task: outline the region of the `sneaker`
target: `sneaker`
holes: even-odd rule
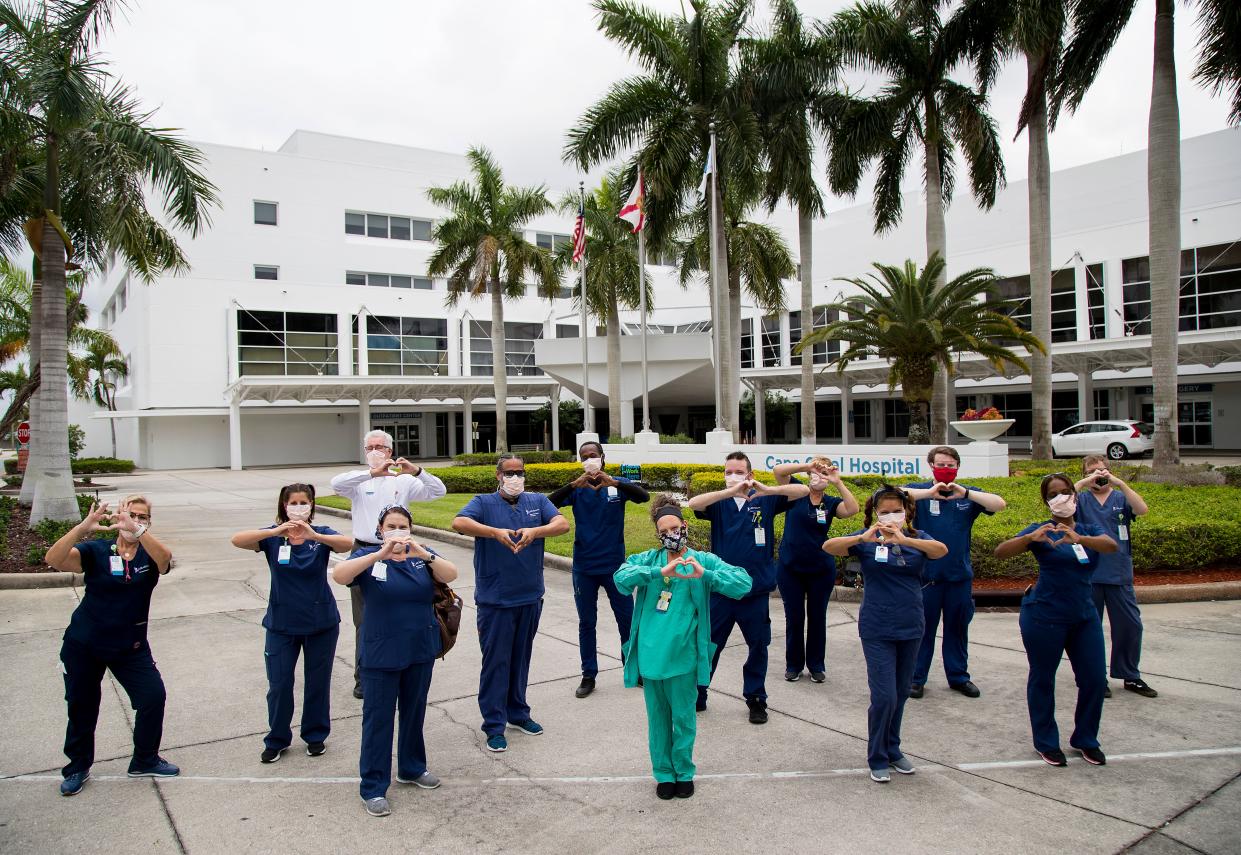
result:
[[[1113,697],[1112,691],[1110,686],[1105,686],[1103,696],[1105,699],[1109,699]]]
[[[768,716],[765,701],[754,699],[756,700],[747,700],[747,705],[749,708],[749,723],[759,725],[768,723]]]
[[[924,685],[922,684],[915,683],[911,685],[909,697],[915,699],[919,699],[923,697],[924,693]]]
[[[528,719],[521,722],[511,722],[509,723],[523,733],[534,736],[541,735],[544,731],[543,727],[532,719]]]
[[[595,690],[595,678],[589,677],[583,677],[579,686],[575,691],[575,697],[580,699],[588,696]]]
[[[826,677],[825,672],[819,671],[811,672],[810,677],[812,682],[821,684],[825,682]]]
[[[128,772],[128,777],[174,777],[180,774],[180,768],[158,756],[155,763],[148,767],[141,769],[135,769],[131,767]]]
[[[397,783],[414,785],[424,789],[433,789],[437,788],[442,784],[439,778],[429,772],[426,772],[414,778],[403,778],[400,774],[396,775],[396,779]]]
[[[364,803],[366,811],[369,815],[377,817],[387,816],[391,814],[391,810],[388,800],[384,797],[376,797],[371,799],[364,799]]]
[[[694,781],[678,781],[675,785],[675,794],[677,798],[689,798],[693,796],[695,791]]]
[[[900,774],[909,775],[915,774],[915,770],[911,762],[904,756],[890,762],[889,766]]]
[[[486,748],[490,751],[498,753],[506,751],[508,747],[506,737],[502,734],[488,736],[486,743]]]
[[[970,698],[980,698],[981,692],[973,682],[967,680],[965,682],[950,686],[951,689],[960,693]]]
[[[264,764],[272,764],[279,761],[285,749],[277,749],[265,748],[260,755],[260,761]]]
[[[1136,680],[1128,680],[1124,681],[1124,688],[1127,690],[1148,698],[1154,698],[1158,696],[1158,692],[1140,679]]]
[[[870,777],[872,781],[879,783],[889,783],[891,779],[890,773],[885,769],[875,770],[877,769],[870,769]]]
[[[676,795],[676,784],[672,782],[658,782],[656,788],[656,796],[662,800],[670,800]]]
[[[1083,758],[1092,765],[1099,766],[1106,765],[1106,758],[1103,752],[1098,747],[1093,748],[1083,748],[1078,750]]]
[[[61,796],[72,796],[79,793],[90,779],[90,772],[89,770],[82,772],[74,773],[65,777],[61,783],[59,788]]]
[[[324,754],[326,750],[326,744],[322,741],[318,741],[316,742],[308,743],[306,751],[307,756],[314,757],[320,756]]]
[[[1059,749],[1053,749],[1048,751],[1039,751],[1038,753],[1042,760],[1050,766],[1059,767],[1063,767],[1067,766],[1067,759],[1064,753]]]
[[[789,682],[796,682],[800,679],[801,675],[801,671],[797,671],[787,670],[784,675],[785,680]]]

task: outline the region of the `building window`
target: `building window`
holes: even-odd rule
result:
[[[447,320],[440,319],[369,316],[367,320],[367,354],[369,375],[386,376],[447,375]],[[356,358],[358,343],[358,318],[353,318],[353,344]]]
[[[432,221],[405,216],[347,211],[345,215],[345,234],[362,235],[370,237],[408,241],[413,240],[430,241],[432,237]]]
[[[753,368],[755,364],[754,351],[753,318],[742,318],[741,323],[741,368]]]
[[[843,435],[842,428],[842,401],[815,401],[816,431],[816,440],[820,442],[840,441]]]
[[[367,285],[367,273],[347,271],[345,275],[345,280],[347,285]]]
[[[279,276],[279,268],[276,266],[254,265],[254,279],[271,280],[278,280]]]
[[[556,253],[571,243],[571,236],[569,235],[546,233],[536,233],[535,238],[535,245],[552,253]]]
[[[1149,261],[1147,257],[1122,260],[1122,281],[1124,332],[1125,336],[1142,335],[1149,335],[1151,330],[1150,321],[1150,282]]]
[[[555,335],[557,339],[568,338],[579,338],[579,325],[556,324],[555,331]]]
[[[411,239],[421,241],[432,241],[432,221],[419,219],[411,219]]]
[[[345,234],[362,235],[366,234],[366,215],[361,213],[345,212]]]
[[[538,323],[505,322],[505,359],[507,376],[540,376],[544,373],[534,364],[534,343],[543,338],[543,325]],[[492,376],[491,321],[470,321],[470,376]]]
[[[1110,397],[1110,390],[1106,389],[1096,389],[1093,393],[1093,401],[1094,409],[1093,420],[1105,420],[1111,418]]]
[[[907,403],[902,399],[887,398],[883,402],[885,438],[904,438],[908,436],[910,425],[910,413]]]
[[[852,414],[854,437],[859,439],[872,437],[871,403],[869,399],[853,400]]]
[[[774,315],[761,318],[762,361],[763,367],[780,367],[780,357],[781,339],[780,320],[778,315]]]
[[[336,314],[326,314],[239,310],[237,315],[239,347],[239,370],[241,375],[277,375],[309,376],[338,374]]]
[[[950,418],[958,419],[969,409],[978,409],[977,396],[971,395],[966,396],[955,396],[955,402],[956,410],[955,414],[950,414]]]
[[[1072,267],[1052,272],[1051,295],[1051,342],[1076,341],[1076,316],[1075,275]],[[1029,331],[1031,327],[1031,295],[1030,276],[1025,275],[1001,279],[996,282],[1000,300],[1006,304],[1002,310],[1023,329]]]
[[[398,217],[394,216],[389,218],[389,235],[391,239],[404,240],[410,240],[411,232],[410,219],[406,217]]]
[[[1015,423],[1009,431],[1012,436],[1028,437],[1032,435],[1032,398],[1030,393],[992,393],[992,404],[1002,413],[1004,417],[1014,419]]]
[[[434,290],[434,284],[432,279],[428,277],[420,277],[416,276],[412,277],[413,289],[418,290]]]
[[[386,287],[403,289],[434,290],[434,283],[431,278],[400,274],[377,273],[353,271],[347,271],[345,275],[346,284],[353,285],[367,285],[373,287]]]
[[[1059,432],[1080,422],[1092,420],[1088,417],[1083,417],[1079,412],[1079,399],[1077,390],[1052,391],[1052,420],[1051,431]]]
[[[1104,266],[1100,263],[1086,266],[1089,321],[1089,335],[1092,340],[1100,340],[1106,338],[1106,293],[1104,285]]]
[[[374,238],[389,238],[389,219],[386,215],[366,214],[367,229],[366,236]]]
[[[1182,268],[1179,330],[1214,329],[1241,326],[1241,240],[1227,244],[1204,247],[1185,251],[1182,256]]]
[[[254,201],[253,205],[254,223],[256,224],[276,226],[278,223],[278,204],[273,202]]]
[[[802,354],[793,352],[793,348],[801,341],[803,333],[801,322],[802,312],[793,310],[789,313],[790,323],[790,357],[791,365],[801,365]],[[834,360],[839,357],[840,349],[840,341],[820,342],[813,345],[813,364],[819,365],[828,363],[829,359]],[[838,313],[834,311],[829,312],[826,307],[817,307],[813,310],[814,320],[813,329],[819,329],[838,319]]]

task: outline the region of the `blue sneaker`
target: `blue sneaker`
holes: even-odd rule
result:
[[[85,771],[72,774],[64,778],[60,785],[60,794],[63,796],[72,796],[78,794],[83,788],[85,784],[90,778],[90,771]]]
[[[510,722],[510,724],[522,732],[528,735],[539,735],[543,733],[544,728],[532,719],[528,719],[521,722]]]
[[[505,736],[501,734],[492,735],[487,738],[486,746],[488,750],[497,753],[507,751],[507,741]]]
[[[141,777],[174,777],[179,775],[180,768],[162,758],[157,757],[155,763],[149,767],[137,769],[131,767],[128,772],[128,776],[132,778]]]

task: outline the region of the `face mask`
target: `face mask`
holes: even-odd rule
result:
[[[590,458],[583,461],[582,464],[583,468],[587,474],[594,474],[599,472],[602,467],[602,461],[598,458]]]
[[[384,540],[392,540],[406,538],[410,537],[410,530],[403,528],[398,528],[385,531],[383,534]]]
[[[746,476],[742,474],[732,473],[726,473],[724,477],[726,486],[731,488],[746,480]]]
[[[951,483],[955,481],[958,471],[957,467],[942,467],[936,466],[932,468],[932,473],[935,481],[941,483]]]
[[[817,491],[822,490],[829,484],[828,479],[824,476],[818,473],[812,473],[809,477],[809,484],[810,488]]]
[[[670,552],[679,552],[684,549],[687,543],[687,530],[683,528],[674,532],[660,535],[660,541],[663,547]]]
[[[507,478],[502,479],[499,489],[501,493],[511,498],[521,495],[524,491],[525,485],[525,478],[523,477]]]
[[[122,538],[129,542],[136,542],[139,538],[136,534],[123,530],[119,530],[119,533]]]
[[[380,465],[389,459],[390,454],[386,451],[371,451],[366,453],[366,459],[369,465],[374,468]]]
[[[1047,503],[1052,514],[1058,517],[1066,518],[1074,515],[1076,508],[1076,496],[1072,494],[1059,494],[1050,498]]]
[[[291,520],[308,520],[311,514],[311,504],[298,503],[296,504],[290,504],[286,505],[286,515]]]
[[[877,515],[877,520],[880,524],[891,525],[903,525],[906,518],[904,510],[895,512],[881,513]]]

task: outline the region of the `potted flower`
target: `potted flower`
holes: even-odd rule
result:
[[[1015,423],[1015,419],[1007,419],[994,407],[988,407],[982,410],[968,409],[962,414],[960,419],[951,422],[952,426],[960,433],[972,440],[982,442],[991,441],[1002,435]]]

